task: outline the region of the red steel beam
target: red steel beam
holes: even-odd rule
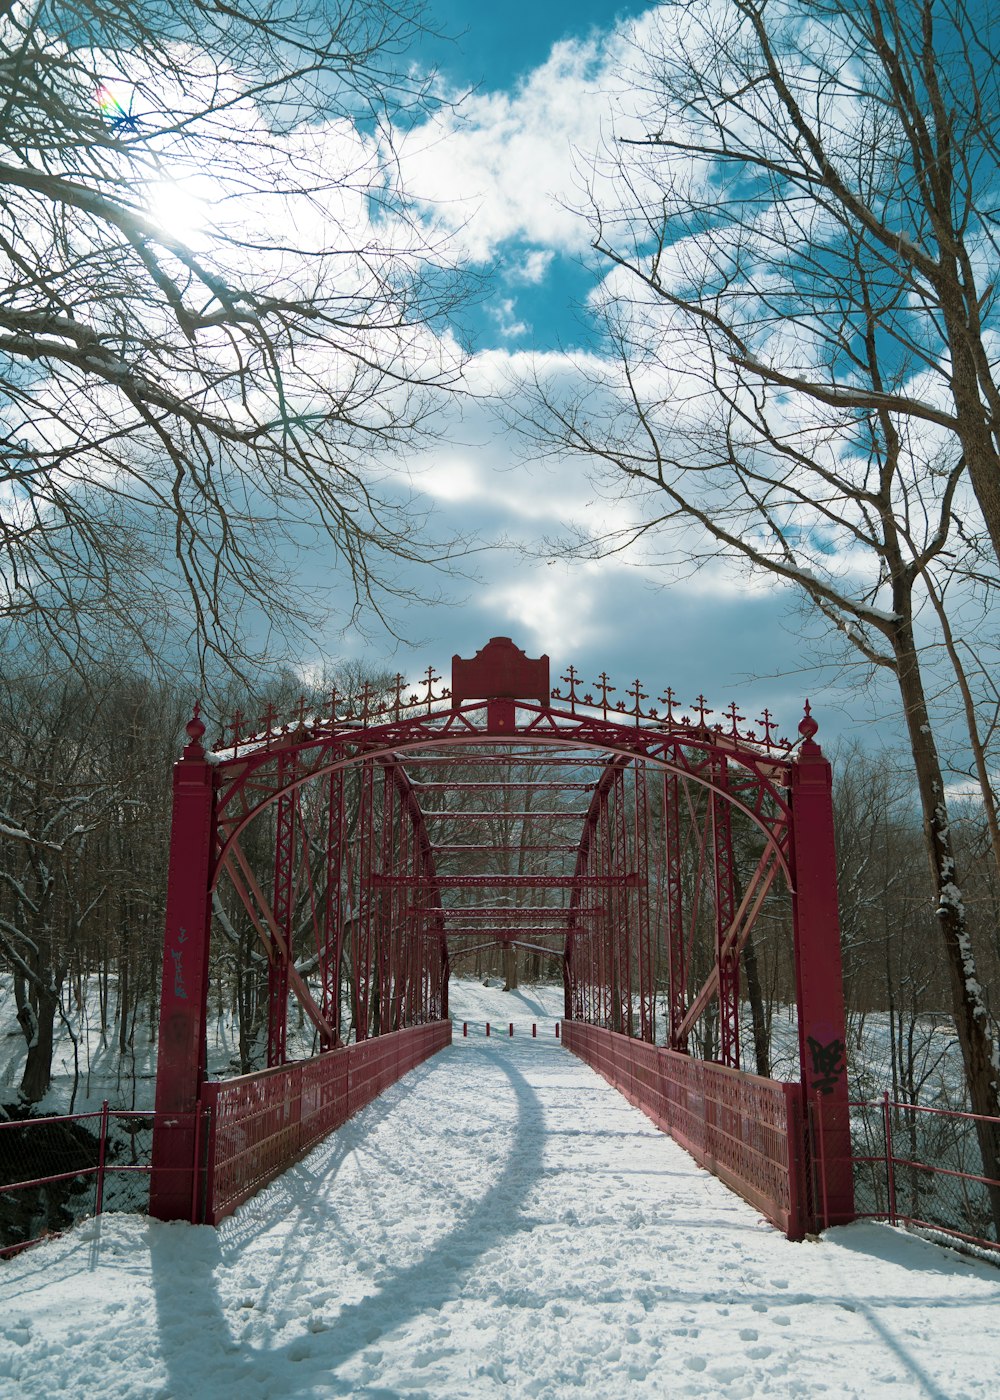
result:
[[[423,754],[411,751],[400,757],[409,767],[429,764],[443,764],[455,766],[456,762],[479,767],[509,766],[514,763],[530,761],[532,766],[565,767],[572,766],[581,768],[594,767],[603,770],[607,763],[606,757],[592,757],[590,751],[582,748],[575,753],[552,753],[544,754],[533,750],[530,760],[487,754],[478,754],[466,748],[459,755],[434,752]]]
[[[500,778],[493,780],[466,780],[414,781],[413,788],[418,791],[441,790],[480,791],[485,790],[498,791],[573,791],[588,792],[593,790],[595,786],[594,782],[560,781],[543,782],[539,781],[509,781]]]
[[[433,911],[435,916],[452,917],[495,917],[518,918],[526,917],[539,918],[567,918],[572,916],[574,912],[571,908],[559,906],[526,906],[502,905],[504,906],[445,907]],[[603,908],[589,908],[586,913],[604,913]],[[422,906],[416,904],[413,908],[422,912],[428,912]]]
[[[489,930],[498,937],[511,941],[516,941],[516,937],[553,937],[564,938],[569,932],[581,933],[585,930],[570,927],[550,928],[529,925]],[[444,935],[448,938],[482,936],[489,926],[473,926],[466,928],[447,928]],[[438,933],[428,936],[439,937]]]
[[[538,852],[574,854],[579,850],[577,844],[555,843],[520,845],[465,844],[434,844],[430,847],[435,854],[463,852],[518,854],[522,852],[540,853]]]
[[[440,819],[459,821],[490,821],[520,819],[552,819],[581,821],[586,814],[580,811],[513,811],[469,812],[454,810],[440,810],[423,812],[425,820]]]
[[[725,759],[715,759],[713,768],[718,790],[712,797],[712,832],[719,1011],[719,1058],[722,1063],[738,1069],[740,1065],[739,1032],[739,950],[734,948],[728,937],[735,915],[734,865],[731,817],[732,807],[724,795],[728,790],[728,766]]]
[[[592,876],[560,875],[473,874],[467,875],[443,875],[432,877],[405,875],[399,876],[373,872],[371,879],[374,887],[397,887],[418,888],[431,887],[443,889],[503,887],[569,889],[580,888],[615,887],[636,888],[639,881],[639,873],[624,871],[619,873]]]

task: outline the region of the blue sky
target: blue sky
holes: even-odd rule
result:
[[[649,6],[635,3],[608,4],[598,0],[509,0],[504,5],[482,6],[463,0],[433,0],[430,13],[437,28],[450,37],[446,42],[426,46],[435,64],[458,86],[480,86],[491,91],[512,88],[517,80],[543,64],[553,45],[565,38],[583,39],[592,31],[603,33],[616,21],[641,15]]]
[[[580,463],[522,462],[523,450],[481,399],[450,409],[439,426],[443,441],[413,461],[416,485],[435,509],[435,533],[499,544],[474,557],[475,578],[432,579],[443,595],[438,605],[398,610],[395,616],[407,644],[400,646],[379,629],[322,640],[326,657],[349,656],[415,673],[429,662],[444,670],[454,652],[469,656],[492,635],[509,635],[532,655],[548,650],[558,676],[571,661],[588,681],[605,669],[625,688],[636,677],[692,699],[702,690],[719,711],[733,698],[755,717],[766,704],[792,733],[808,695],[827,738],[844,733],[875,739],[872,701],[860,693],[858,668],[843,675],[822,664],[824,651],[803,638],[820,630],[802,621],[792,589],[754,585],[712,564],[681,582],[630,557],[578,566],[547,560],[542,540],[560,535],[567,520],[590,524],[615,510],[593,490]],[[590,248],[587,222],[566,207],[581,199],[577,153],[595,150],[611,124],[611,89],[621,88],[621,26],[649,11],[643,5],[554,0],[487,8],[440,0],[430,15],[454,40],[426,42],[414,60],[439,67],[451,94],[468,93],[457,112],[417,130],[403,151],[406,183],[453,230],[459,259],[489,279],[487,295],[452,327],[471,350],[470,383],[481,395],[509,395],[511,376],[571,349],[600,349],[585,303],[603,272]],[[506,404],[516,417],[516,397]]]
[[[549,58],[554,45],[594,40],[598,48],[610,29],[646,12],[648,5],[633,3],[615,5],[586,0],[574,4],[561,0],[545,0],[541,4],[523,0],[496,7],[472,6],[462,0],[442,0],[431,7],[432,20],[449,38],[425,44],[424,52],[455,90],[469,90],[480,96],[490,93],[516,93]],[[501,332],[514,321],[526,327],[515,342],[535,349],[575,347],[592,343],[593,332],[584,315],[584,303],[597,278],[595,259],[584,249],[545,248],[551,256],[542,284],[517,280],[517,268],[533,246],[523,239],[511,239],[496,250],[500,299],[514,302],[508,322],[498,319],[496,298],[472,306],[461,316],[461,328],[476,349],[507,345],[510,338]]]

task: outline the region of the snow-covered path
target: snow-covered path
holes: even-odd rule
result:
[[[297,1397],[694,1396],[966,1397],[995,1395],[1000,1367],[1000,1272],[884,1227],[863,1224],[830,1233],[822,1242],[787,1243],[552,1038],[550,1020],[540,1040],[469,1037],[415,1071],[218,1230],[107,1216],[0,1266],[0,1396],[296,1398]]]

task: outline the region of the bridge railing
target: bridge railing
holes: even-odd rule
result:
[[[229,1080],[204,1084],[202,1098],[210,1123],[205,1146],[203,1221],[215,1225],[296,1161],[325,1136],[414,1067],[451,1042],[451,1021],[437,1021],[375,1037],[310,1059]]]
[[[49,1236],[56,1235],[86,1217],[109,1211],[146,1211],[154,1114],[111,1109],[106,1100],[98,1111],[0,1122],[0,1259]]]
[[[850,1101],[857,1214],[862,1218],[886,1219],[938,1237],[942,1236],[1000,1263],[1000,1180],[983,1174],[981,1134],[984,1125],[991,1129],[996,1143],[1000,1145],[1000,1120],[963,1111],[894,1101],[886,1090],[881,1099]],[[824,1209],[821,1196],[817,1208]]]
[[[800,1086],[764,1078],[700,1060],[606,1029],[568,1020],[563,1023],[564,1046],[581,1057],[686,1149],[698,1162],[756,1208],[791,1239],[802,1239],[809,1222]]]

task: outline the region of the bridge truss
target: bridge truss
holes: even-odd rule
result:
[[[802,1111],[822,1096],[825,1218],[851,1218],[843,1007],[829,770],[808,705],[795,744],[779,736],[767,710],[751,731],[734,704],[718,719],[702,697],[686,709],[668,689],[653,707],[638,680],[620,699],[606,675],[586,689],[572,667],[550,688],[547,657],[531,661],[506,638],[495,638],[470,661],[454,658],[450,689],[431,670],[412,691],[399,677],[389,693],[331,694],[324,714],[300,710],[284,723],[271,710],[252,726],[237,714],[216,751],[205,751],[204,726],[196,712],[176,771],[156,1108],[181,1126],[154,1146],[153,1211],[167,1217],[186,1215],[200,1151],[197,1110],[204,1098],[211,909],[222,901],[253,929],[267,958],[267,1065],[275,1070],[288,1060],[288,1005],[296,1003],[313,1027],[318,1053],[447,1019],[450,970],[486,947],[525,948],[563,971],[566,1022],[599,1028],[739,1071],[746,1057],[740,959],[782,890],[790,910],[798,1008]]]

